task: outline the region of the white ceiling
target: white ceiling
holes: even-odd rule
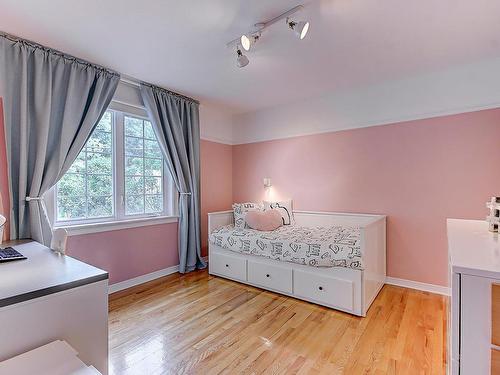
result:
[[[311,21],[310,32],[304,41],[296,39],[284,23],[273,25],[263,36],[256,48],[248,54],[251,63],[244,69],[236,68],[234,52],[226,48],[226,44],[257,22],[269,19],[302,2],[286,0],[197,0],[105,0],[0,0],[0,29],[106,66],[133,77],[154,83],[199,99],[224,105],[236,113],[252,111],[327,93],[338,92],[445,69],[455,66],[500,57],[500,0],[425,0],[413,1],[391,0],[324,0],[309,1],[299,17]]]

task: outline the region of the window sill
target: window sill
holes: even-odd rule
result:
[[[63,228],[67,230],[69,236],[73,236],[85,234],[97,233],[111,231],[134,228],[155,225],[173,223],[178,222],[178,216],[159,216],[157,217],[149,217],[126,220],[103,222],[83,224],[67,225],[56,225],[55,228]]]

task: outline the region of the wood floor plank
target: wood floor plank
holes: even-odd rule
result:
[[[444,374],[446,367],[446,333],[447,299],[443,296],[387,285],[380,292],[365,319],[220,278],[209,276],[205,270],[184,275],[174,274],[110,296],[109,313],[110,348],[110,374],[353,374]]]

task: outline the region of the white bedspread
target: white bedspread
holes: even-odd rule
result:
[[[321,267],[330,267],[337,266],[358,269],[363,269],[361,248],[360,244],[361,234],[360,227],[337,226],[319,227],[283,226],[273,231],[266,232],[249,229],[235,229],[233,224],[214,230],[209,236],[210,242],[225,249],[245,254],[249,254],[266,257],[271,259],[296,263],[305,265]]]

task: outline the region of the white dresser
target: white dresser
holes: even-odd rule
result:
[[[488,231],[488,225],[485,221],[448,219],[447,223],[450,281],[452,290],[449,326],[449,362],[451,373],[465,375],[500,374],[500,241],[498,233],[492,233]]]

